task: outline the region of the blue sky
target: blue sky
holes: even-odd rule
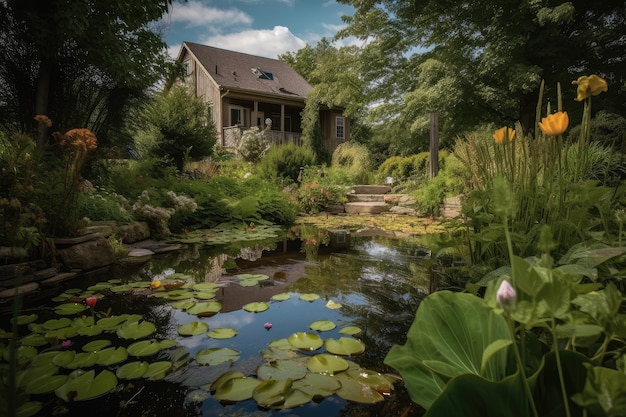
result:
[[[192,0],[184,1],[176,0],[169,14],[164,17],[160,25],[170,56],[176,57],[184,40],[236,51],[272,58],[289,51],[294,52],[308,44],[315,45],[323,36],[330,40],[342,25],[341,15],[352,15],[353,9],[349,6],[341,5],[332,0]],[[343,45],[352,41],[345,39]]]

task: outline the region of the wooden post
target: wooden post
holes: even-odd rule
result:
[[[436,177],[438,173],[438,113],[430,113],[430,175],[430,179]]]

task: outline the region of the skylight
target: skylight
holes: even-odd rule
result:
[[[275,78],[274,77],[273,73],[266,71],[262,70],[259,68],[251,68],[252,72],[256,75],[256,77],[260,79],[272,80]]]

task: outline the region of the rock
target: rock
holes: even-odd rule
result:
[[[17,294],[20,295],[24,295],[35,291],[39,288],[39,284],[35,282],[31,282],[20,286],[15,288],[11,288],[1,291],[0,292],[0,299],[10,298]]]
[[[40,285],[52,285],[65,281],[75,278],[78,274],[75,272],[67,272],[65,273],[61,273],[57,274],[52,277],[42,281]]]
[[[19,259],[28,258],[28,252],[25,248],[17,247],[12,247],[0,246],[0,259]]]
[[[120,226],[115,232],[122,240],[123,243],[129,244],[137,242],[148,239],[150,236],[150,230],[148,224],[145,222],[135,222],[128,225]]]
[[[98,225],[88,226],[81,230],[82,233],[87,234],[98,233],[104,237],[108,237],[113,234],[113,229],[110,225],[106,225],[102,224],[104,225]]]
[[[384,202],[388,204],[405,206],[412,205],[416,204],[416,200],[410,196],[406,194],[385,194],[384,197]]]
[[[417,214],[416,210],[412,208],[403,206],[394,206],[389,209],[391,213],[403,215],[416,216]]]
[[[154,252],[148,249],[140,248],[135,248],[130,251],[126,256],[119,261],[123,264],[139,264],[144,263],[150,260],[154,254]]]
[[[113,247],[108,240],[101,236],[96,239],[74,245],[64,249],[59,249],[58,252],[63,262],[68,268],[73,269],[88,270],[104,266],[109,265],[115,262],[115,256]]]

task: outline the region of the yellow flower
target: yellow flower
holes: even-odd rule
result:
[[[608,86],[606,81],[602,78],[594,74],[589,76],[581,76],[576,80],[571,83],[578,86],[577,91],[577,96],[576,100],[581,101],[588,97],[597,95],[603,92],[608,91]]]
[[[568,128],[569,120],[567,112],[557,112],[546,117],[542,118],[542,121],[538,123],[540,128],[548,136],[557,136],[563,133]]]
[[[160,287],[161,287],[161,282],[159,280],[155,280],[150,283],[150,288],[152,289],[156,289]]]
[[[502,127],[494,132],[493,137],[496,143],[503,143],[505,138],[508,138],[509,142],[513,140],[515,136],[515,130],[507,127]]]

